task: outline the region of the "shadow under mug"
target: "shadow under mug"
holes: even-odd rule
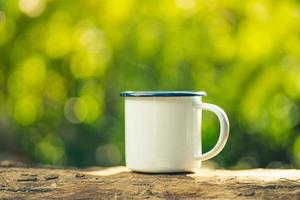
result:
[[[215,105],[202,102],[202,96],[206,96],[206,92],[172,91],[125,91],[120,94],[125,100],[125,146],[126,166],[133,171],[151,173],[159,173],[190,172],[199,169],[201,165],[201,161],[207,160],[215,156],[222,150],[225,145],[229,135],[229,121],[224,111],[219,107]],[[202,154],[201,141],[201,124],[202,110],[207,110],[216,114],[220,123],[220,134],[216,145],[209,152]]]

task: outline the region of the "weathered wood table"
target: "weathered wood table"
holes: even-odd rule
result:
[[[76,169],[38,168],[31,168],[18,163],[3,161],[0,164],[0,199],[300,199],[300,170],[278,170],[260,169],[233,171],[229,170],[217,170],[201,169],[198,173],[184,174],[143,174],[131,172],[124,167],[117,167],[101,169],[90,169],[80,170]]]

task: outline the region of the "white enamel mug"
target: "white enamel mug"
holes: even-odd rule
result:
[[[170,91],[147,91],[139,92],[127,91],[120,94],[125,100],[125,146],[126,166],[133,171],[151,173],[191,172],[199,169],[201,165],[201,161],[207,160],[215,156],[222,150],[225,145],[229,135],[229,121],[224,111],[219,107],[215,105],[206,103],[202,103],[202,96],[206,96],[206,92]],[[216,114],[220,123],[220,134],[217,143],[213,149],[206,153],[202,154],[201,145],[201,122],[202,110],[207,110]]]

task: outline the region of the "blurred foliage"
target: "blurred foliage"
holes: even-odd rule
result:
[[[124,1],[84,0],[73,1],[69,0],[0,0],[0,159],[14,159],[60,165],[86,166],[95,165],[113,165],[124,164],[124,144],[123,99],[119,97],[119,92],[125,90],[205,90],[209,95],[203,100],[222,106],[228,114],[231,124],[231,135],[225,150],[214,159],[216,165],[233,168],[264,167],[300,167],[300,8],[299,1],[253,0],[242,1],[234,0],[218,0],[214,1],[202,0],[160,0],[146,1],[128,0]],[[218,128],[216,118],[211,114],[205,112],[203,126],[204,151],[210,149],[216,143]]]

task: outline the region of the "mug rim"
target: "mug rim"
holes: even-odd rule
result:
[[[206,92],[202,91],[124,91],[120,93],[121,98],[122,97],[181,97],[198,96],[205,96],[207,95]]]

